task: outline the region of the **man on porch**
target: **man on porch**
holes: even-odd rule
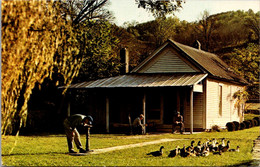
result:
[[[180,133],[183,134],[184,130],[183,116],[181,115],[179,111],[177,113],[177,117],[176,115],[175,120],[172,127],[172,132],[173,134],[177,132],[176,131],[177,126],[180,126]]]
[[[144,115],[143,114],[139,114],[141,115],[135,119],[133,123],[133,128],[134,134],[144,134],[145,126],[146,125],[141,123],[141,122],[144,118]]]

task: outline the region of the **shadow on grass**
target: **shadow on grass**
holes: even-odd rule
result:
[[[246,166],[244,167],[249,166],[259,166],[260,165],[260,161],[258,160],[250,160],[248,161],[244,161],[243,163],[237,164],[230,166],[231,167],[239,167],[237,166],[242,167]]]
[[[51,152],[47,153],[16,153],[6,154],[2,154],[2,156],[14,156],[27,155],[27,156],[34,155],[43,155],[58,154],[64,154],[62,155],[66,154],[70,154],[67,152]]]

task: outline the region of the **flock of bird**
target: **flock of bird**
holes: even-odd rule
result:
[[[211,152],[214,154],[220,155],[224,152],[239,152],[239,146],[236,147],[236,149],[230,149],[230,141],[227,141],[227,144],[225,144],[225,138],[223,138],[221,139],[221,143],[218,143],[216,139],[214,137],[212,140],[208,140],[204,143],[202,143],[199,140],[196,146],[194,146],[195,141],[193,140],[191,141],[191,145],[187,147],[184,144],[182,149],[178,146],[177,145],[176,149],[170,151],[170,155],[169,153],[168,157],[175,157],[178,155],[182,156],[180,157],[199,156],[208,156],[210,153]],[[163,154],[163,152],[164,146],[161,146],[159,151],[156,151],[148,153],[147,155],[158,156],[162,156]]]

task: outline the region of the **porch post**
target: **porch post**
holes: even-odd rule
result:
[[[109,99],[107,95],[106,98],[106,132],[109,133]]]
[[[176,105],[177,111],[181,112],[180,109],[180,95],[179,90],[176,91],[177,99],[177,107]]]
[[[193,86],[191,87],[190,96],[190,132],[192,135],[193,131]]]
[[[68,101],[67,110],[67,117],[69,117],[71,112],[71,105],[70,101]]]
[[[146,124],[146,95],[144,92],[143,101],[143,114],[144,116],[143,123]],[[146,125],[144,129],[144,134],[146,134]]]

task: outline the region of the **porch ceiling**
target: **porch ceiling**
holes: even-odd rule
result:
[[[198,83],[204,79],[207,75],[208,74],[192,74],[188,73],[190,74],[136,74],[122,75],[114,77],[107,78],[84,82],[70,85],[69,88],[74,89],[79,89],[98,88],[104,88],[135,87],[163,87],[184,86],[189,86],[194,85]],[[59,87],[62,88],[66,88],[64,87]]]

